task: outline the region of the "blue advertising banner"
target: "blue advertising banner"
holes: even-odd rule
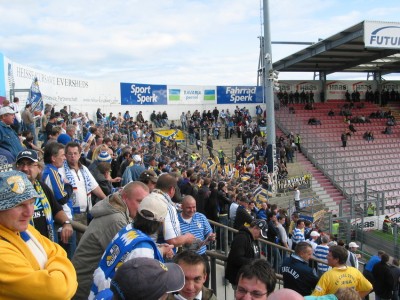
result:
[[[167,105],[167,85],[152,85],[148,84],[126,83],[120,83],[121,97],[121,105]]]
[[[258,86],[217,86],[217,104],[242,104],[251,103],[249,104],[263,103],[263,98],[262,87]]]

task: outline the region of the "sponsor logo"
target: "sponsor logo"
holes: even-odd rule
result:
[[[369,39],[369,45],[373,46],[384,47],[396,46],[400,46],[400,26],[386,26],[378,28],[376,30],[372,31],[370,36]],[[389,29],[390,33],[387,32]]]
[[[216,94],[215,90],[204,90],[204,100],[207,101],[214,101],[216,98]]]
[[[136,102],[140,104],[147,103],[157,103],[158,101],[158,97],[156,94],[152,93],[151,86],[137,86],[133,83],[131,86],[131,94],[134,94],[137,98]]]
[[[256,87],[232,87],[228,86],[227,88],[226,86],[226,94],[230,95],[229,101],[234,103],[241,102],[252,102],[256,94]]]

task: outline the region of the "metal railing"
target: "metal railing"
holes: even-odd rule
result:
[[[220,232],[220,237],[223,237],[221,245],[224,251],[217,250],[215,244],[206,251],[206,253],[210,261],[210,280],[211,288],[220,299],[223,299],[222,295],[227,295],[230,291],[227,289],[232,289],[224,278],[225,270],[228,258],[228,254],[230,250],[230,243],[233,235],[229,235],[238,233],[238,230],[228,226],[209,220],[211,225]],[[259,239],[260,248],[266,256],[265,249],[269,248],[272,253],[278,253],[282,256],[288,256],[295,251],[268,241],[264,239]],[[276,289],[283,287],[283,278],[280,272],[280,266],[283,259],[274,264],[269,261],[274,268],[278,280]],[[72,220],[72,225],[75,230],[79,232],[84,233],[87,228],[87,226]],[[317,262],[326,263],[322,261],[311,257],[311,264],[313,268]],[[218,276],[223,275],[222,281],[223,285],[218,285]],[[223,266],[223,272],[218,272],[217,266]]]

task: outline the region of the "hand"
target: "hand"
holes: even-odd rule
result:
[[[115,177],[115,178],[110,181],[112,182],[119,182],[123,179],[120,177]]]
[[[185,235],[184,233],[185,239],[185,244],[191,244],[196,241],[196,237],[192,234],[190,233],[186,233]]]
[[[68,243],[69,238],[72,236],[73,232],[73,228],[71,224],[64,224],[63,226],[60,234],[61,240],[64,243]]]
[[[169,259],[171,259],[174,255],[174,251],[173,253],[174,246],[172,245],[166,244],[162,244],[158,246],[158,248],[161,254],[165,257]]]
[[[210,233],[207,238],[207,240],[211,241],[215,241],[216,237],[216,234],[214,233]]]

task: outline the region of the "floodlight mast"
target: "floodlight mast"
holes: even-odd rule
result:
[[[276,174],[277,169],[276,158],[276,140],[275,125],[274,102],[274,96],[273,89],[274,83],[267,75],[273,72],[272,65],[272,52],[270,30],[269,5],[269,0],[263,0],[263,8],[264,30],[264,67],[263,86],[264,94],[263,92],[264,100],[265,105],[266,103],[267,129],[267,154],[268,172]]]

